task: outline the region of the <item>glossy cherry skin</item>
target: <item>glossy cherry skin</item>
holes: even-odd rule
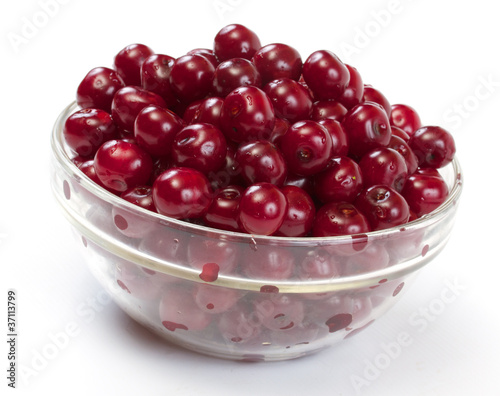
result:
[[[360,167],[355,161],[348,157],[343,156],[332,159],[327,169],[314,175],[314,188],[315,196],[323,203],[344,201],[342,202],[353,202],[363,187],[363,175]]]
[[[156,209],[153,201],[152,194],[152,186],[138,186],[127,190],[123,192],[120,196],[123,199],[138,206],[151,211],[156,212]]]
[[[418,166],[418,161],[417,157],[406,141],[400,137],[393,134],[390,140],[388,147],[395,150],[402,155],[405,160],[407,166],[408,174],[411,175],[417,170]],[[391,127],[393,132],[398,127]]]
[[[211,90],[212,86],[212,81],[215,69],[211,62],[202,55],[185,55],[176,59],[172,66],[169,78],[171,88],[180,100],[189,103],[193,101],[205,98]]]
[[[141,77],[140,68],[145,59],[154,54],[154,50],[143,44],[132,44],[127,46],[117,53],[114,59],[114,67],[117,72],[122,78],[126,85],[141,86]]]
[[[282,139],[280,147],[286,162],[289,170],[298,175],[308,176],[316,173],[325,168],[330,158],[332,147],[332,139],[327,129],[316,121],[309,120],[300,121],[292,125],[285,134]]]
[[[191,50],[186,53],[186,55],[201,55],[208,59],[216,69],[219,63],[219,62],[216,57],[214,52],[212,49],[204,48],[197,48]]]
[[[117,133],[115,125],[110,114],[103,110],[92,108],[85,108],[70,115],[66,120],[63,129],[63,135],[66,142],[69,147],[78,154],[85,157],[93,156],[101,144],[116,137]]]
[[[324,205],[319,208],[316,215],[312,230],[312,234],[316,237],[335,236],[350,235],[366,233],[371,231],[368,220],[366,218],[353,204],[344,202],[332,202]]]
[[[219,170],[224,164],[227,151],[227,147],[225,138],[221,131],[213,125],[204,123],[190,124],[177,133],[174,139],[171,154],[174,163],[178,166],[196,169],[205,174]]]
[[[410,217],[410,207],[402,195],[395,190],[385,185],[374,185],[362,191],[356,199],[354,204],[365,216],[369,222],[372,230],[380,230],[389,228],[404,224],[408,222]]]
[[[204,174],[192,168],[178,167],[172,167],[158,176],[153,185],[153,199],[158,212],[161,214],[178,219],[191,219],[203,216],[206,212],[211,203],[213,194],[208,180]]]
[[[312,91],[316,100],[333,100],[340,96],[347,87],[349,82],[350,76],[348,68],[340,60],[334,53],[326,50],[320,50],[311,54],[306,60],[303,65],[302,75],[307,85]]]
[[[306,191],[296,186],[289,185],[281,188],[281,191],[285,196],[287,203],[287,210],[282,224],[275,234],[279,236],[294,237],[300,237],[308,235],[312,227],[316,210],[313,200]]]
[[[349,72],[350,77],[349,82],[347,86],[341,95],[336,98],[337,101],[343,104],[346,109],[350,109],[361,102],[363,98],[364,89],[364,85],[360,74],[357,69],[352,66],[345,64]]]
[[[327,129],[331,137],[332,141],[332,148],[330,156],[333,157],[343,156],[347,156],[349,151],[347,135],[340,122],[329,118],[325,118],[317,122]]]
[[[212,93],[217,96],[224,97],[236,88],[243,86],[255,86],[260,88],[262,84],[262,80],[260,75],[253,63],[246,59],[242,58],[233,58],[220,63],[215,70],[212,85]]]
[[[250,234],[263,235],[272,235],[279,229],[285,217],[287,210],[287,203],[285,195],[281,192],[279,188],[269,183],[264,182],[249,186],[244,192],[241,198],[239,208],[239,223],[242,230]]]
[[[456,150],[454,139],[450,132],[438,126],[427,126],[418,129],[410,138],[409,145],[418,159],[418,163],[420,167],[440,168],[445,166],[453,160]]]
[[[127,86],[117,91],[112,102],[112,117],[114,121],[119,127],[128,132],[133,132],[135,119],[141,110],[148,105],[155,105],[161,107],[166,107],[166,103],[159,95],[136,86]]]
[[[94,108],[101,109],[109,113],[111,112],[111,104],[114,94],[121,88],[125,86],[125,83],[115,70],[104,67],[97,67],[90,70],[78,86],[76,96],[77,104],[83,108]]]
[[[283,78],[289,78],[298,81],[302,72],[302,60],[298,51],[294,48],[288,45],[279,43],[272,43],[264,46],[258,49],[254,55],[252,61],[254,63],[262,78],[263,84],[266,84],[273,80]]]
[[[142,109],[137,116],[134,123],[134,137],[138,145],[142,147],[154,157],[165,157],[170,155],[173,142],[176,135],[183,127],[182,119],[172,112],[164,108],[153,105],[149,105]]]
[[[245,58],[243,59],[251,60],[255,53],[261,46],[260,40],[256,34],[251,30],[244,26],[239,24],[230,24],[221,29],[215,36],[213,46],[214,52],[219,62],[234,58]]]
[[[449,193],[448,186],[442,177],[437,173],[421,173],[417,172],[410,176],[406,182],[401,192],[403,196],[408,203],[412,212],[414,212],[417,217],[427,214],[438,208],[446,199]]]
[[[236,151],[235,160],[239,164],[243,177],[248,185],[263,182],[267,182],[277,186],[281,186],[285,180],[287,173],[287,169],[285,161],[281,153],[274,144],[266,140],[259,140],[246,143],[242,143]]]
[[[365,85],[363,92],[363,102],[372,102],[380,104],[385,110],[389,118],[392,110],[389,100],[378,90],[370,85]]]
[[[174,107],[178,104],[178,100],[171,87],[169,79],[172,66],[175,60],[176,59],[168,55],[160,54],[153,54],[144,60],[141,66],[140,72],[141,76],[141,84],[142,88],[159,95],[164,99],[168,108]]]
[[[128,142],[124,140],[110,140],[102,145],[96,152],[94,163],[96,174],[104,185],[113,190],[121,192],[134,187],[147,184],[153,168],[153,163],[149,154],[136,144]]]
[[[276,116],[274,127],[270,137],[269,136],[269,141],[279,147],[281,138],[282,138],[290,126],[290,122],[284,119],[277,117]]]
[[[395,150],[384,146],[383,148],[375,149],[365,154],[359,162],[359,166],[363,175],[363,180],[365,187],[368,187],[380,184],[388,186],[400,192],[408,176],[408,171],[404,157]]]
[[[219,229],[238,232],[241,231],[237,219],[238,219],[239,203],[245,188],[238,185],[231,185],[216,191],[211,204],[204,216],[203,219],[206,225]]]
[[[312,120],[319,121],[325,119],[331,119],[341,121],[344,117],[348,110],[340,102],[336,101],[328,101],[318,101],[314,102],[312,108],[310,117]]]
[[[402,104],[396,104],[391,106],[391,112],[390,119],[391,125],[395,125],[403,130],[411,137],[416,130],[422,126],[420,118],[416,110],[410,106]]]
[[[219,129],[220,129],[220,116],[224,100],[219,97],[211,97],[204,99],[199,103],[190,120],[186,120],[188,124],[199,123],[206,123],[211,124]]]
[[[391,135],[391,129],[388,117],[385,111],[379,105],[369,102],[364,102],[350,109],[342,121],[342,125],[347,134],[349,143],[349,155],[354,158],[360,158],[366,153],[372,149],[387,146],[389,143]]]
[[[410,136],[404,131],[400,128],[393,125],[391,125],[391,128],[392,136],[396,136],[408,143],[410,139]]]
[[[263,89],[267,96],[270,98],[274,108],[276,116],[285,119],[291,123],[294,123],[302,120],[309,119],[312,108],[313,102],[312,98],[306,88],[296,81],[288,78],[280,78],[282,79],[273,80],[266,84]]]
[[[85,161],[78,165],[78,168],[90,179],[98,185],[116,195],[120,195],[120,192],[114,190],[109,188],[103,184],[97,175],[95,170],[94,161],[92,158],[91,160],[89,160]]]
[[[273,106],[270,100],[267,96],[264,91],[256,87],[250,86],[237,88],[226,96],[222,109],[220,119],[221,130],[227,138],[237,143],[254,140],[269,138],[273,129],[275,121],[275,114]]]

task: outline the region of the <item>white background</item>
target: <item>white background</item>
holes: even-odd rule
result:
[[[6,289],[15,288],[18,298],[18,361],[26,369],[17,375],[18,394],[37,395],[67,394],[128,395],[408,395],[500,395],[500,322],[498,318],[498,252],[500,64],[498,13],[491,0],[461,1],[408,0],[320,1],[221,0],[189,1],[83,1],[28,0],[1,2],[0,171],[0,265],[2,333],[6,333]],[[263,45],[273,42],[288,43],[300,51],[304,60],[313,50],[330,49],[359,70],[364,80],[383,91],[392,103],[406,103],[416,108],[425,124],[438,124],[453,132],[465,178],[465,187],[455,228],[446,250],[421,273],[413,287],[387,315],[358,336],[317,355],[289,362],[244,364],[204,357],[166,344],[140,327],[107,299],[74,249],[72,234],[52,198],[49,185],[49,137],[55,117],[74,97],[77,86],[87,71],[96,66],[111,66],[115,53],[130,43],[141,42],[159,52],[178,57],[194,47],[210,47],[217,30],[232,22],[244,24],[258,33]],[[384,353],[384,345],[396,342],[403,333],[412,339],[384,370],[367,377],[366,369]],[[442,306],[442,293],[449,293],[449,284],[455,284],[456,298],[437,314],[424,320],[423,310]],[[0,388],[6,389],[7,345],[0,355]],[[42,355],[63,331],[71,336],[46,359]],[[358,392],[351,380],[357,376],[367,380]],[[29,22],[39,24],[35,32],[24,27]],[[60,5],[44,11],[45,3]],[[409,318],[420,318],[418,326]]]

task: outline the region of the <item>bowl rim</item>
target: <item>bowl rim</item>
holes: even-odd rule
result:
[[[427,226],[438,221],[458,202],[463,188],[463,171],[456,156],[447,166],[452,166],[454,179],[447,198],[440,206],[430,213],[403,225],[355,235],[316,237],[292,237],[256,235],[238,232],[221,230],[168,217],[137,206],[102,188],[81,172],[72,161],[65,148],[62,132],[64,119],[80,108],[74,100],[59,114],[53,127],[50,140],[52,155],[67,174],[75,177],[86,190],[106,202],[131,212],[136,212],[165,226],[196,235],[202,235],[227,241],[231,241],[253,245],[291,246],[296,247],[305,246],[318,247],[339,244],[352,243],[353,239],[361,237],[371,240],[389,237],[402,231],[410,232]],[[221,274],[213,284],[228,285],[234,287],[233,282],[237,282],[241,288],[246,288],[241,282],[255,290],[257,285],[267,284],[280,285],[285,289],[301,288],[301,293],[309,284],[317,293],[317,287],[322,286],[334,290],[351,288],[355,284],[361,286],[372,284],[374,279],[394,279],[402,275],[410,273],[427,264],[439,251],[424,257],[419,257],[381,269],[360,274],[320,280],[264,280],[244,278]],[[177,265],[148,255],[143,252],[136,252],[123,244],[116,244],[111,240],[106,245],[107,249],[123,258],[136,262],[140,265],[167,274],[171,274],[199,282],[199,270]],[[68,220],[81,231],[91,231],[76,220],[67,210],[63,202],[59,201]]]

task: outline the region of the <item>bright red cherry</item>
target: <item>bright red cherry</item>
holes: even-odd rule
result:
[[[307,58],[303,65],[303,77],[307,85],[312,91],[316,100],[328,100],[335,99],[341,95],[348,85],[350,77],[349,70],[334,53],[326,50],[321,50],[313,53]]]
[[[405,159],[400,153],[393,149],[386,147],[371,150],[363,156],[359,162],[359,166],[363,175],[363,182],[366,188],[375,185],[382,184],[392,188],[399,192],[402,188],[408,176],[408,171]]]
[[[205,174],[219,170],[224,164],[227,151],[227,147],[225,138],[221,131],[213,125],[204,123],[190,124],[178,132],[174,138],[171,155],[174,162],[177,166],[188,167],[196,169]]]
[[[201,55],[185,55],[176,59],[171,69],[169,79],[171,87],[174,92],[181,100],[188,103],[197,100],[205,98],[211,90],[212,86],[212,81],[215,69],[210,61]]]
[[[411,137],[414,132],[422,126],[420,118],[416,110],[410,106],[402,104],[396,104],[391,106],[390,120],[391,124],[396,126],[402,129]]]
[[[201,55],[208,59],[216,69],[219,63],[217,59],[213,50],[205,48],[197,48],[187,52],[186,55]]]
[[[271,100],[277,117],[285,119],[291,123],[307,119],[309,119],[312,108],[313,102],[308,90],[306,88],[296,81],[288,78],[283,78],[281,79],[273,80],[264,86],[263,90]]]
[[[381,92],[370,85],[365,85],[363,92],[363,102],[372,102],[380,104],[385,110],[389,118],[392,110],[390,103],[386,97]]]
[[[113,190],[121,192],[134,187],[147,184],[153,168],[153,163],[151,158],[147,152],[137,145],[123,140],[110,140],[102,145],[96,152],[94,165],[97,176],[105,186]]]
[[[171,87],[169,79],[172,66],[175,60],[176,59],[168,55],[160,54],[153,54],[144,60],[141,66],[141,85],[144,89],[157,94],[163,98],[166,103],[166,107],[171,108],[175,107],[177,105],[178,101]]]
[[[348,144],[347,135],[340,122],[330,118],[319,120],[318,123],[325,127],[328,131],[330,135],[332,140],[332,144],[331,157],[347,156],[349,149]]]
[[[182,119],[172,112],[164,108],[153,105],[149,105],[142,109],[136,117],[134,125],[134,137],[138,145],[142,147],[154,157],[165,157],[170,154],[173,142],[176,135],[183,127]]]
[[[363,175],[360,166],[352,159],[346,156],[342,157],[333,158],[325,170],[314,175],[314,188],[315,196],[323,203],[344,201],[345,202],[352,202],[357,196],[363,188]]]
[[[261,76],[264,84],[276,79],[285,78],[289,78],[298,81],[301,75],[302,69],[302,60],[298,51],[289,45],[278,43],[264,45],[255,53],[252,60]]]
[[[111,117],[111,115],[103,110],[91,108],[85,108],[72,114],[66,119],[63,130],[63,135],[68,146],[78,154],[85,157],[93,156],[97,150],[103,143],[116,137],[117,134],[116,127]]]
[[[122,49],[114,58],[114,68],[124,81],[126,85],[141,86],[141,74],[140,72],[141,66],[145,59],[154,54],[154,50],[143,44],[131,44]]]
[[[256,34],[251,30],[244,26],[239,24],[230,24],[221,29],[216,35],[214,39],[214,52],[219,62],[234,58],[243,58],[249,60],[251,60],[255,53],[261,46],[260,40]]]
[[[312,232],[315,237],[335,236],[350,235],[370,232],[371,230],[367,219],[353,204],[344,202],[332,202],[321,206],[317,212],[313,226]]]
[[[428,167],[437,169],[443,167],[452,161],[456,152],[455,143],[452,135],[446,130],[438,126],[427,126],[419,129],[410,137],[409,145],[418,159],[418,163],[420,167]]]
[[[342,125],[347,134],[349,143],[349,155],[355,158],[360,158],[366,153],[372,149],[387,146],[389,143],[391,135],[391,129],[388,116],[384,110],[379,105],[369,102],[364,102],[350,109],[342,121]]]
[[[421,173],[417,172],[409,177],[404,186],[401,193],[408,203],[412,212],[414,212],[417,217],[427,214],[438,208],[446,199],[449,193],[448,187],[445,181],[437,172],[433,173]]]
[[[410,208],[403,196],[393,189],[384,185],[374,185],[362,191],[353,204],[366,216],[373,230],[381,230],[397,226],[408,222],[410,217]]]
[[[83,108],[94,108],[101,109],[109,113],[111,112],[111,104],[114,94],[121,88],[125,86],[124,82],[117,72],[109,68],[103,67],[97,67],[90,70],[78,86],[76,97],[78,105]]]
[[[252,86],[261,87],[262,83],[262,80],[260,75],[253,63],[246,59],[242,58],[232,58],[219,64],[215,70],[213,80],[213,87],[212,91],[214,95],[224,97],[236,88],[243,86]]]
[[[158,212],[166,216],[181,219],[186,219],[199,218],[205,214],[212,201],[212,193],[209,181],[202,173],[194,169],[182,167],[172,167],[158,176],[153,185],[153,199]]]
[[[336,100],[343,104],[347,109],[349,109],[360,103],[362,101],[364,92],[364,85],[360,74],[357,69],[351,66],[346,64],[350,76],[348,85],[341,95],[336,98]]]
[[[325,119],[331,119],[339,121],[343,121],[342,120],[347,112],[347,109],[340,102],[331,100],[325,101],[317,101],[313,104],[310,117],[312,120],[319,121]]]
[[[284,194],[287,202],[287,211],[282,224],[276,233],[277,236],[296,237],[306,236],[311,230],[316,210],[313,200],[306,191],[296,186],[289,185],[281,188],[282,193]]]
[[[258,140],[247,143],[244,143],[239,146],[236,152],[235,159],[241,169],[242,175],[248,185],[263,182],[267,182],[277,186],[281,186],[285,180],[287,173],[287,169],[285,161],[282,155],[275,145],[266,140]]]
[[[400,137],[393,134],[390,141],[388,147],[395,150],[402,155],[405,160],[407,167],[409,176],[417,170],[418,166],[418,161],[417,157],[406,141]],[[392,131],[396,130],[398,127],[391,127]]]
[[[297,122],[291,126],[282,138],[280,147],[286,162],[289,170],[295,174],[307,176],[314,174],[325,168],[330,158],[332,147],[332,139],[327,129],[317,122],[310,120],[306,120]]]
[[[237,143],[254,140],[269,138],[273,129],[275,121],[275,114],[272,103],[264,91],[256,87],[250,86],[237,88],[226,96],[222,109],[220,119],[221,130],[227,138]]]
[[[279,188],[269,183],[264,182],[249,186],[244,192],[241,198],[239,208],[239,222],[241,229],[248,233],[259,235],[272,235],[277,231],[283,222],[287,209],[287,203],[285,195],[281,192]]]
[[[211,204],[204,216],[203,219],[206,225],[223,230],[234,231],[241,231],[237,220],[238,218],[239,205],[244,189],[243,187],[236,185],[230,185],[217,191],[214,196]]]
[[[151,211],[156,212],[156,208],[155,207],[152,196],[152,187],[148,186],[139,186],[132,188],[125,191],[120,195],[121,198],[127,201],[143,208]]]

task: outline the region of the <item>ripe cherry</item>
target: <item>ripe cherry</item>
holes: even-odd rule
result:
[[[336,100],[343,104],[347,109],[349,109],[360,103],[363,99],[364,87],[361,75],[356,68],[346,64],[348,70],[350,75],[349,82],[346,88]]]
[[[189,103],[196,100],[202,99],[208,95],[212,87],[212,81],[215,69],[211,62],[206,58],[201,55],[185,55],[176,59],[173,64],[170,72],[169,81],[172,89],[178,98],[182,101]]]
[[[224,97],[232,91],[242,86],[251,86],[261,87],[262,83],[262,80],[260,75],[253,63],[246,59],[242,58],[232,58],[219,64],[215,70],[212,85],[213,85],[212,90],[213,94],[220,97]]]
[[[211,204],[204,216],[203,219],[206,225],[223,230],[234,231],[241,231],[237,220],[238,216],[239,204],[242,195],[244,191],[244,188],[238,185],[231,185],[216,191]]]
[[[332,140],[332,148],[330,156],[333,157],[343,156],[347,156],[349,149],[348,144],[347,135],[340,122],[330,118],[326,118],[317,122],[326,128],[330,135]]]
[[[121,88],[125,86],[125,83],[115,70],[104,67],[97,67],[90,70],[78,86],[76,97],[77,103],[81,108],[94,108],[101,109],[109,113],[111,112],[111,104],[114,94]]]
[[[244,192],[240,201],[239,210],[239,222],[241,229],[248,233],[260,235],[272,235],[279,229],[285,217],[287,209],[287,203],[285,195],[278,188],[272,184],[264,182],[255,184],[248,187]]]
[[[279,236],[294,237],[302,237],[308,235],[312,227],[316,210],[313,200],[306,191],[296,186],[289,185],[281,188],[282,193],[284,194],[287,202],[287,210],[282,224],[275,234]]]
[[[292,123],[309,118],[312,108],[313,102],[308,90],[295,80],[284,78],[273,80],[264,86],[263,90],[271,100],[277,117],[283,118]]]
[[[365,85],[363,92],[363,102],[372,102],[380,104],[385,110],[389,118],[392,110],[390,103],[386,97],[381,92],[370,85]]]
[[[178,101],[171,87],[169,79],[172,66],[175,60],[176,59],[168,55],[160,54],[153,54],[144,60],[141,66],[140,75],[141,73],[141,84],[142,88],[159,95],[164,99],[168,108],[174,107],[177,105]]]
[[[339,121],[343,121],[342,120],[347,112],[347,109],[340,102],[331,100],[325,101],[317,101],[313,103],[310,119],[317,121],[325,119],[331,119]]]
[[[214,39],[214,52],[219,62],[238,57],[251,60],[255,53],[261,46],[259,38],[253,31],[242,25],[238,24],[230,24],[221,29],[216,35]]]
[[[314,176],[314,188],[315,196],[323,203],[344,201],[345,202],[353,202],[362,189],[363,185],[364,176],[359,165],[355,161],[348,157],[337,157],[332,159],[326,170],[318,173]]]
[[[453,160],[456,151],[455,144],[453,137],[448,131],[438,126],[427,126],[419,129],[410,137],[409,145],[418,159],[418,163],[420,167],[440,168],[445,166]]]
[[[143,44],[131,44],[122,49],[114,58],[114,68],[124,81],[126,85],[139,86],[141,85],[141,74],[140,72],[141,66],[145,59],[154,54],[154,50]]]
[[[421,173],[417,172],[409,177],[404,186],[401,193],[410,206],[411,211],[413,211],[417,217],[420,217],[431,212],[440,206],[446,199],[449,193],[448,186],[442,177],[437,173]]]
[[[301,75],[302,69],[302,60],[298,51],[289,45],[278,43],[273,43],[262,47],[255,53],[252,60],[260,74],[264,85],[273,80],[283,78],[289,78],[298,81]]]
[[[390,119],[391,125],[394,125],[402,129],[411,137],[416,130],[422,126],[420,118],[418,114],[415,109],[410,106],[402,104],[396,104],[391,106],[391,110]]]
[[[312,231],[314,237],[351,235],[355,234],[366,233],[371,230],[367,219],[353,204],[344,202],[331,202],[320,207],[317,212]]]
[[[387,147],[375,149],[370,151],[363,156],[359,162],[359,166],[363,175],[363,182],[366,187],[381,184],[388,186],[400,192],[408,176],[408,169],[404,157],[395,150]]]

